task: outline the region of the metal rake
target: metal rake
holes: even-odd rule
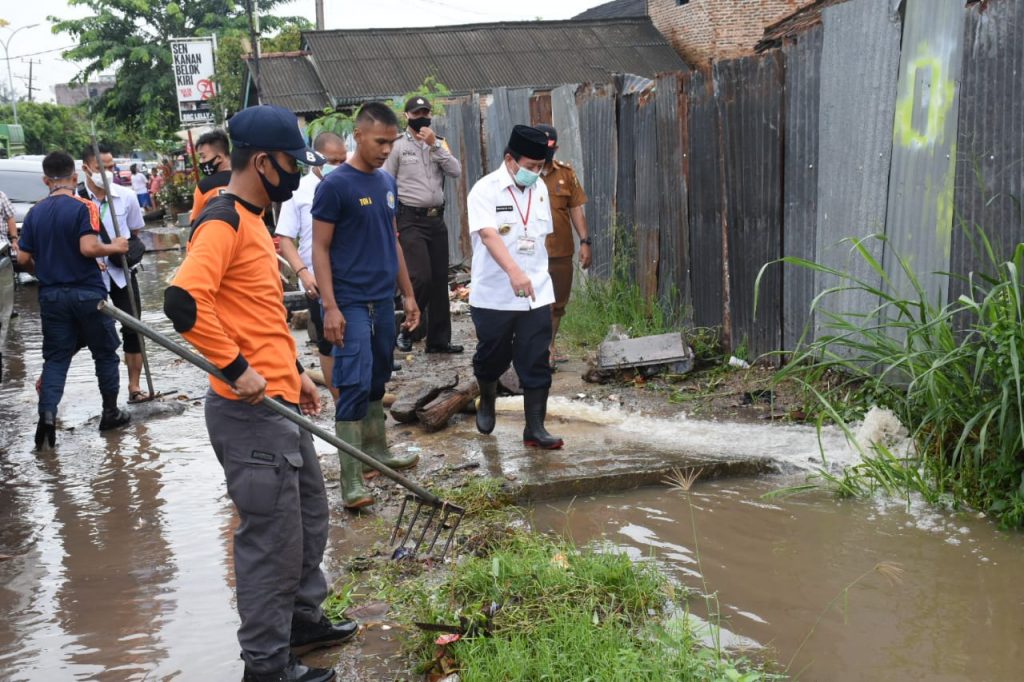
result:
[[[438,559],[444,559],[465,512],[464,508],[443,500],[423,487],[344,441],[278,401],[264,396],[262,404],[317,437],[384,475],[409,490],[402,502],[389,542],[394,548],[392,559],[416,558],[432,527],[436,524],[427,552],[432,552],[442,534],[447,531],[446,539]],[[197,354],[105,301],[99,303],[100,311],[115,319],[199,368],[225,382],[230,383],[213,364]],[[411,519],[403,534],[402,524],[410,502],[415,502],[415,508],[410,514]],[[411,548],[408,543],[414,538]]]

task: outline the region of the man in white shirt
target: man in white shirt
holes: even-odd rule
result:
[[[289,200],[282,204],[275,235],[281,236],[280,252],[298,276],[300,285],[306,294],[310,318],[316,330],[318,351],[323,375],[333,398],[336,402],[339,395],[331,380],[333,368],[332,344],[325,339],[323,324],[320,297],[313,271],[312,254],[312,223],[311,208],[316,188],[324,176],[346,162],[347,151],[344,139],[332,132],[321,132],[313,142],[314,149],[325,157],[326,163],[320,167],[312,166],[312,171],[302,178],[298,189]]]
[[[147,177],[139,168],[137,164],[132,164],[130,168],[131,176],[131,189],[135,194],[140,207],[147,208],[152,208],[152,202],[149,194],[148,187],[149,181]]]
[[[562,448],[563,440],[548,433],[544,426],[547,399],[551,383],[551,369],[548,357],[552,329],[551,306],[555,300],[544,239],[553,229],[549,198],[545,184],[537,181],[544,166],[547,153],[547,135],[530,126],[516,125],[513,129],[500,167],[477,182],[468,195],[469,228],[473,249],[469,306],[479,342],[472,362],[481,393],[476,420],[478,431],[490,434],[495,426],[495,402],[498,378],[513,364],[524,392],[525,427],[523,437],[525,446],[552,449]]]
[[[82,154],[82,166],[85,179],[83,197],[91,200],[97,205],[104,234],[100,237],[105,243],[118,237],[131,238],[134,232],[145,226],[139,203],[132,189],[115,184],[110,169],[114,163],[110,150],[100,145],[100,158],[98,163],[91,145]],[[131,277],[136,309],[141,315],[141,301],[137,278],[134,271],[126,272],[122,256],[102,258],[103,279],[114,305],[130,315],[134,315],[127,285],[127,276]],[[141,389],[141,377],[143,365],[141,341],[137,333],[123,324],[121,330],[125,360],[128,371],[128,385],[129,403],[144,402],[153,398]],[[101,175],[101,169],[106,169],[112,197],[106,196]],[[116,232],[112,213],[116,214],[118,228]]]

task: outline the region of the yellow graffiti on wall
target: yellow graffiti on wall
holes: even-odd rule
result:
[[[906,76],[903,80],[904,87],[897,101],[894,126],[894,142],[905,147],[921,147],[943,142],[947,117],[954,103],[956,90],[954,81],[948,78],[946,60],[934,54],[927,43],[922,42],[917,49],[918,56],[908,63]],[[924,77],[928,78],[930,85],[926,100],[920,103],[927,108],[923,122],[924,130],[916,128],[914,119],[915,105],[924,93],[917,93],[918,84],[924,82]]]

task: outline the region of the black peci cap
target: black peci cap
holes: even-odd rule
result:
[[[544,161],[547,157],[548,137],[543,132],[533,127],[522,125],[515,125],[512,130],[507,147],[514,152],[531,159]]]
[[[284,108],[272,105],[260,105],[244,109],[235,114],[228,122],[229,134],[232,144],[242,148],[249,148],[270,151],[283,151],[294,157],[300,163],[311,166],[319,166],[325,164],[325,157],[308,147],[298,125],[295,114]]]
[[[431,110],[432,109],[430,101],[421,96],[415,96],[406,101],[404,112],[409,113],[421,109]]]
[[[548,146],[553,147],[557,145],[558,136],[557,131],[553,126],[545,124],[539,124],[533,127],[545,134],[548,138]]]

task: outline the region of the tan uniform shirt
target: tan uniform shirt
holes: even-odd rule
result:
[[[394,176],[397,184],[399,201],[408,206],[423,208],[439,207],[444,204],[443,182],[445,177],[458,177],[461,173],[461,164],[451,153],[446,142],[438,136],[440,147],[429,147],[406,131],[395,143],[383,169]]]
[[[587,196],[574,171],[569,164],[554,160],[552,169],[543,178],[548,190],[553,221],[553,231],[546,239],[546,249],[550,258],[571,256],[576,252],[570,216],[570,209],[584,205],[587,201]]]

